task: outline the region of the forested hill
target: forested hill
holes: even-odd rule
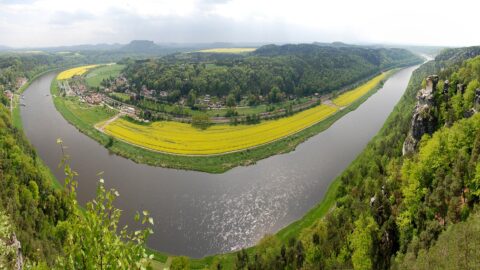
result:
[[[325,216],[284,244],[273,236],[263,240],[262,245],[252,257],[245,252],[238,253],[237,269],[428,269],[477,269],[480,265],[480,254],[478,250],[480,230],[480,160],[480,64],[479,47],[448,50],[439,55],[435,60],[423,65],[415,71],[404,96],[394,110],[379,133],[359,156],[342,174],[337,180],[335,204]],[[405,150],[404,143],[409,136],[419,140]]]
[[[345,46],[321,46],[309,44],[300,44],[296,45],[290,44],[280,46],[274,45],[267,45],[259,48],[252,54],[259,56],[284,56],[289,55],[298,57],[305,61],[312,66],[327,68],[334,68],[342,64],[346,65],[359,64],[370,65],[382,69],[386,69],[393,66],[408,65],[417,62],[418,58],[410,52],[404,49],[371,48],[367,47]]]
[[[247,95],[264,96],[268,95],[273,88],[278,88],[285,95],[305,96],[315,93],[327,93],[352,84],[390,68],[409,65],[421,62],[420,58],[405,49],[379,49],[355,47],[343,47],[321,46],[310,44],[277,46],[273,45],[266,45],[249,54],[242,55],[211,53],[195,53],[174,55],[160,59],[145,61],[131,62],[125,70],[125,74],[138,92],[144,86],[157,92],[164,91],[170,93],[178,91],[181,96],[185,96],[192,90],[201,95],[207,94],[220,97],[226,96],[231,93],[238,97]]]

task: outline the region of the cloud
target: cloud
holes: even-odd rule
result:
[[[352,0],[299,0],[291,1],[269,0],[103,0],[63,1],[59,0],[0,0],[0,44],[25,47],[42,46],[69,45],[83,43],[118,42],[125,43],[133,39],[149,39],[158,42],[299,42],[326,41],[401,43],[452,45],[471,45],[480,43],[480,36],[474,34],[478,25],[476,12],[480,4],[466,0],[457,0],[454,6],[469,6],[468,10],[463,8],[461,20],[451,16],[445,6],[453,5],[443,0],[388,2],[377,0],[356,1]]]
[[[95,19],[95,16],[92,14],[84,11],[70,12],[60,11],[56,12],[50,16],[49,21],[50,24],[59,25],[63,26],[70,25],[80,22]]]

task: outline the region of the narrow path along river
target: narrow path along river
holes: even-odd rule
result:
[[[55,108],[49,90],[50,84],[56,73],[51,73],[39,78],[26,90],[24,101],[26,105],[21,111],[25,133],[37,150],[39,155],[51,169],[58,179],[63,179],[63,172],[57,168],[62,158],[60,148],[56,143],[56,138],[62,138],[71,157],[71,165],[79,174],[79,187],[77,192],[80,202],[84,203],[94,197],[99,172],[104,172],[103,176],[107,186],[116,188],[121,193],[115,205],[124,210],[122,221],[134,225],[133,218],[136,211],[149,210],[155,221],[154,233],[149,240],[149,247],[165,252],[199,257],[215,253],[226,252],[255,244],[265,233],[273,233],[301,217],[322,199],[329,185],[361,151],[372,137],[376,134],[404,92],[412,72],[417,66],[403,69],[388,79],[382,88],[354,111],[349,113],[333,124],[330,128],[299,145],[295,151],[265,159],[252,166],[236,168],[219,175],[146,166],[109,153],[104,147],[80,132],[66,121]]]

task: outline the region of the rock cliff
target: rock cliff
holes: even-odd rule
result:
[[[424,134],[431,134],[435,131],[437,120],[433,112],[435,104],[435,100],[434,96],[436,89],[437,84],[439,79],[437,75],[431,75],[426,78],[426,85],[425,89],[421,89],[417,95],[417,103],[415,107],[411,123],[411,127],[403,146],[403,151],[402,149],[404,155],[413,152],[416,148],[421,138]]]

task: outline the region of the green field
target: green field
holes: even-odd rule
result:
[[[102,81],[102,80],[107,79],[111,77],[117,77],[123,69],[126,66],[122,65],[114,64],[109,64],[111,65],[106,65],[90,70],[85,76],[86,82],[89,87],[99,87]]]
[[[126,102],[130,100],[130,96],[128,94],[116,92],[113,92],[109,94],[111,97],[117,100],[122,102]]]

